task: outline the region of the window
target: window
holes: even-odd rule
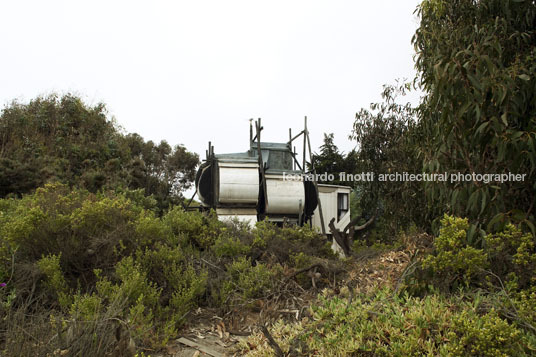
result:
[[[337,198],[337,221],[341,221],[339,220],[348,212],[349,208],[349,204],[348,199],[349,201],[348,193],[338,193]]]

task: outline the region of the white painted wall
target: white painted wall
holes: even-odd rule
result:
[[[319,197],[321,202],[326,232],[329,233],[328,225],[331,219],[335,217],[335,227],[342,230],[350,221],[350,202],[348,212],[337,222],[337,193],[347,193],[349,199],[350,197],[351,188],[346,186],[324,185],[319,185]],[[312,219],[313,227],[315,227],[321,232],[321,223],[319,209],[317,206]]]

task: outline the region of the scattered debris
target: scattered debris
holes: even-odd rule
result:
[[[211,356],[216,357],[222,357],[225,355],[224,354],[220,352],[215,350],[213,346],[209,346],[204,344],[199,343],[183,337],[181,337],[176,341],[187,346],[192,347]]]

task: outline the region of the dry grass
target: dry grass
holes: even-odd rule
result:
[[[133,356],[134,348],[130,336],[128,324],[115,317],[120,316],[125,306],[124,302],[114,301],[106,309],[95,314],[92,320],[84,320],[81,316],[71,315],[68,319],[66,314],[55,311],[53,313],[49,310],[35,306],[23,305],[15,309],[8,309],[1,322],[0,356],[82,356]]]

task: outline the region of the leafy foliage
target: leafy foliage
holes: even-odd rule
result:
[[[260,222],[253,231],[245,223],[224,224],[212,213],[186,212],[177,207],[158,217],[155,212],[155,202],[147,199],[140,191],[102,192],[95,194],[83,189],[70,190],[66,185],[55,183],[39,188],[32,194],[17,198],[0,199],[0,278],[7,283],[0,292],[0,311],[19,316],[15,312],[21,310],[21,318],[30,311],[55,315],[61,325],[83,333],[93,328],[103,332],[113,330],[108,324],[119,323],[129,331],[128,335],[137,345],[161,348],[174,336],[187,320],[189,312],[199,306],[218,308],[225,312],[236,306],[248,306],[278,290],[285,271],[296,269],[294,257],[300,253],[301,261],[324,262],[326,266],[336,259],[324,238],[308,227],[277,227],[267,222]],[[0,341],[14,339],[20,342],[18,329],[0,319],[0,332],[10,336]],[[24,319],[23,324],[38,323],[39,333],[52,338],[44,332],[47,321]],[[88,351],[101,350],[91,340],[83,342]],[[0,349],[17,350],[14,344],[1,342]],[[305,288],[309,287],[307,280],[297,279]],[[316,284],[322,286],[329,284],[327,280]],[[84,322],[92,322],[85,327],[81,326]],[[39,351],[48,351],[44,345]]]
[[[329,184],[344,185],[351,185],[353,184],[339,179],[339,173],[352,173],[356,170],[355,163],[355,151],[351,151],[347,154],[341,153],[334,142],[334,134],[324,134],[324,138],[323,143],[320,147],[320,152],[313,155],[312,162],[317,173],[321,175],[325,173],[334,175],[334,180],[323,180],[323,176],[320,176],[320,182]]]
[[[524,233],[517,227],[510,223],[506,225],[503,231],[485,236],[486,249],[490,265],[493,266],[496,273],[499,277],[515,277],[518,286],[522,287],[526,287],[535,283],[536,266],[536,252],[534,240],[531,234]]]
[[[463,182],[427,183],[426,189],[429,205],[443,208],[447,213],[468,218],[476,228],[501,229],[508,222],[520,223],[534,232],[534,215],[536,154],[535,117],[536,80],[536,5],[534,1],[470,0],[447,1],[439,0],[424,0],[418,10],[421,22],[413,39],[416,52],[416,67],[419,72],[418,82],[426,94],[419,112],[424,134],[421,152],[426,172],[473,173],[526,174],[524,181],[502,183],[473,181]]]
[[[468,220],[445,215],[441,222],[440,235],[434,240],[434,251],[422,259],[421,267],[425,271],[417,275],[417,279],[412,278],[407,283],[408,290],[417,291],[430,283],[443,290],[451,290],[456,287],[466,287],[474,286],[483,288],[504,289],[506,284],[516,291],[533,287],[536,270],[536,251],[534,247],[534,241],[530,233],[524,233],[517,227],[511,224],[507,225],[503,231],[485,235],[482,249],[474,248],[469,241],[469,225]],[[428,270],[428,274],[424,273]]]
[[[519,327],[501,318],[494,309],[482,311],[482,298],[469,296],[452,297],[448,299],[437,295],[431,295],[421,299],[408,296],[393,295],[387,288],[370,295],[361,294],[352,300],[338,297],[323,298],[311,308],[312,320],[289,325],[281,321],[274,325],[272,332],[284,352],[292,351],[291,355],[315,355],[330,356],[353,355],[409,356],[435,355],[447,356],[529,356],[535,347],[533,338]],[[269,354],[270,347],[256,334],[242,345],[241,352],[248,356],[264,356]]]
[[[83,103],[79,97],[68,95],[59,98],[56,94],[31,100],[27,105],[15,102],[3,109],[0,118],[0,198],[10,194],[20,195],[31,191],[47,182],[58,181],[68,185],[85,188],[92,192],[105,188],[118,188],[144,189],[147,195],[155,195],[161,208],[167,207],[170,203],[177,202],[183,191],[191,186],[195,175],[195,169],[198,163],[198,156],[179,145],[172,148],[165,140],[157,145],[151,141],[145,142],[142,137],[136,134],[124,135],[116,124],[107,118],[107,113],[104,104],[89,106]]]
[[[482,270],[488,268],[489,263],[486,258],[486,255],[482,249],[477,249],[469,245],[467,241],[467,230],[469,226],[468,220],[446,216],[441,221],[442,227],[439,235],[434,242],[436,253],[428,256],[423,260],[422,264],[425,269],[430,268],[434,273],[434,278],[440,281],[447,286],[451,286],[460,280],[467,284],[478,275],[482,275]]]
[[[368,212],[371,217],[376,211],[390,218],[388,230],[391,234],[408,227],[412,222],[424,226],[425,218],[433,213],[427,211],[421,203],[424,199],[424,195],[421,182],[391,182],[379,180],[379,174],[387,174],[404,173],[413,174],[421,172],[421,165],[418,159],[418,151],[421,132],[416,119],[416,110],[410,103],[400,104],[400,100],[411,88],[410,84],[397,82],[396,85],[385,85],[382,93],[383,103],[372,103],[369,110],[363,108],[357,114],[350,137],[358,142],[358,149],[355,155],[356,168],[354,172],[374,173],[374,180],[357,181],[356,185],[359,198],[359,209],[363,212]]]

